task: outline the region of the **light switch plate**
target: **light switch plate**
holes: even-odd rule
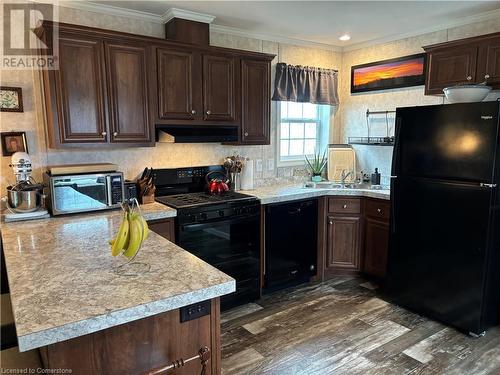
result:
[[[268,168],[267,166],[268,171],[273,171],[274,169],[274,159],[268,159]]]
[[[263,170],[262,159],[257,159],[256,162],[255,167],[255,171],[258,172],[262,172]]]

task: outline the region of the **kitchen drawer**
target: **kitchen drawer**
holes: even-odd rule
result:
[[[329,198],[328,203],[328,210],[330,213],[343,214],[361,214],[361,199],[357,198]]]
[[[377,199],[366,199],[365,204],[365,213],[367,217],[384,220],[389,220],[390,216],[390,201],[381,200]]]

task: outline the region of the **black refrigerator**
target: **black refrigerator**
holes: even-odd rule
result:
[[[500,195],[498,191],[500,179],[499,102],[487,102],[398,108],[396,112],[396,138],[393,157],[391,185],[392,210],[387,282],[386,286],[389,297],[397,304],[447,324],[472,335],[482,335],[488,327],[498,324],[500,313]]]

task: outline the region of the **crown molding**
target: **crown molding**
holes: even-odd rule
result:
[[[162,16],[152,13],[135,10],[132,10],[114,6],[105,4],[101,4],[85,1],[59,0],[56,4],[61,7],[65,7],[80,10],[88,11],[102,14],[118,16],[136,19],[149,22],[162,24],[164,23]],[[38,0],[31,0],[36,2]]]
[[[384,37],[371,40],[342,47],[343,52],[346,52],[373,46],[407,38],[414,37],[434,32],[446,30],[452,28],[493,19],[500,19],[500,8],[495,10],[481,13],[474,15],[464,17],[448,23],[442,24],[438,26],[420,29],[405,33],[391,35],[391,36]]]
[[[166,23],[174,18],[179,18],[187,20],[205,23],[211,24],[216,17],[208,14],[200,13],[181,9],[175,8],[170,8],[161,16],[162,22]]]
[[[451,22],[432,27],[420,29],[405,33],[378,38],[363,42],[342,46],[299,39],[273,34],[258,33],[233,27],[218,25],[211,23],[216,18],[210,15],[173,8],[161,15],[140,11],[127,9],[115,6],[96,3],[89,1],[61,0],[53,2],[60,6],[104,14],[131,18],[154,23],[163,24],[172,18],[175,17],[201,22],[210,23],[210,30],[213,31],[243,37],[259,39],[268,41],[317,48],[337,52],[347,52],[386,43],[448,29],[491,19],[500,19],[500,9],[464,17]],[[30,0],[33,2],[46,2],[51,0]]]
[[[294,38],[291,38],[273,34],[269,34],[257,33],[237,28],[212,24],[210,26],[210,30],[216,32],[237,36],[257,39],[274,42],[311,47],[337,52],[342,52],[342,47],[337,46],[329,44],[316,42]]]

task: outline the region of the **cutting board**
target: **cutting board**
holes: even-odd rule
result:
[[[344,181],[350,183],[355,182],[356,176],[356,156],[354,150],[351,148],[337,148],[330,148],[328,151],[328,165],[327,176],[329,181],[337,182],[341,181],[342,170],[350,171],[354,172]]]

